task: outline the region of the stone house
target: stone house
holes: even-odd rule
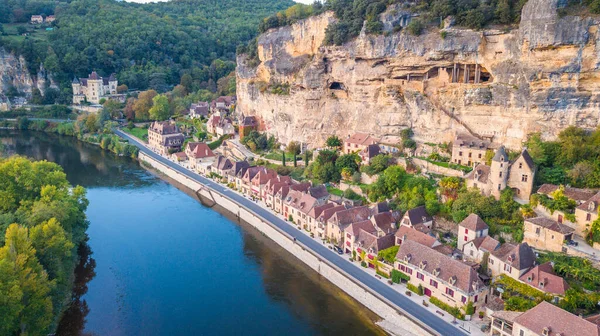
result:
[[[224,112],[229,112],[236,102],[236,97],[234,96],[221,96],[211,102],[211,109],[215,112],[223,111]]]
[[[315,206],[308,212],[307,217],[309,231],[316,237],[323,238],[323,233],[318,230],[319,226],[318,219],[325,210],[334,208],[336,205],[336,203],[329,202],[324,204]]]
[[[371,216],[371,209],[367,206],[362,206],[336,212],[327,220],[326,237],[330,239],[335,244],[339,246],[343,246],[343,232],[348,225],[361,221],[370,220]]]
[[[197,171],[201,173],[206,174],[210,173],[211,166],[215,160],[216,156],[208,146],[205,142],[188,142],[185,149],[185,153],[189,159],[189,165],[191,169]]]
[[[594,196],[595,192],[591,190],[585,189],[574,188],[567,186],[561,186],[550,184],[544,184],[538,189],[537,194],[545,195],[553,199],[553,193],[560,189],[562,189],[564,195],[571,200],[576,201],[577,207]],[[563,211],[557,210],[552,211],[544,207],[540,202],[535,208],[544,215],[553,219],[560,223],[565,223],[577,230],[577,223],[572,223],[566,220],[567,216]]]
[[[335,213],[346,210],[348,208],[343,204],[338,205],[333,206],[335,207],[325,209],[316,219],[316,228],[317,236],[324,239],[328,237],[327,233],[328,231],[328,221]]]
[[[379,140],[365,133],[356,133],[344,140],[343,145],[343,154],[349,154],[355,152],[360,152],[366,149],[370,145],[377,145]]]
[[[211,167],[211,172],[225,178],[227,177],[227,173],[233,166],[233,162],[229,159],[222,155],[218,155],[213,163]]]
[[[188,113],[190,118],[194,119],[196,118],[207,117],[209,113],[209,104],[206,102],[199,102],[197,103],[192,103],[191,105]]]
[[[260,195],[261,199],[268,207],[272,208],[273,204],[273,198],[277,192],[282,186],[287,185],[291,185],[293,182],[291,178],[287,176],[276,175],[268,180],[264,185],[261,191]]]
[[[161,155],[165,156],[170,153],[180,151],[184,141],[184,137],[177,126],[174,121],[166,121],[162,122],[154,121],[148,129],[148,143],[150,148]]]
[[[242,114],[240,119],[239,126],[239,131],[240,141],[252,131],[254,131],[258,130],[258,128],[259,124],[257,118],[253,116],[244,117]]]
[[[363,164],[370,164],[371,160],[371,159],[380,154],[381,154],[381,150],[379,146],[380,145],[374,144],[366,146],[363,150],[361,150],[358,154],[361,159]]]
[[[487,150],[491,147],[489,141],[482,140],[468,134],[462,133],[457,133],[452,144],[453,145],[452,152],[451,162],[456,164],[468,166],[474,166],[481,163],[484,163]]]
[[[30,19],[30,23],[33,24],[40,24],[44,23],[44,19],[42,15],[32,15]]]
[[[397,223],[399,219],[399,212],[386,211],[388,212],[375,213],[371,216],[371,220],[377,232],[377,235],[381,237],[384,236],[393,234],[397,231],[398,227]]]
[[[241,182],[241,179],[245,173],[246,169],[250,168],[250,164],[246,161],[237,161],[233,163],[232,167],[228,172],[227,170],[228,183],[233,184],[235,185],[236,189],[240,190],[240,186],[238,182],[238,181]]]
[[[532,287],[543,292],[557,296],[564,296],[565,293],[569,286],[565,280],[561,277],[556,275],[551,262],[547,262],[536,266],[521,276],[520,281],[527,284]]]
[[[235,135],[235,129],[231,120],[232,119],[226,118],[220,118],[220,120],[215,129],[216,135],[220,137],[226,135]]]
[[[464,245],[473,240],[477,238],[483,237],[488,235],[489,228],[487,224],[476,214],[472,213],[466,218],[458,225],[458,235],[457,248],[462,251]]]
[[[426,210],[425,206],[421,206],[408,210],[401,219],[400,224],[403,225],[414,228],[420,231],[427,233],[431,231],[433,224],[433,217],[428,214]]]
[[[598,207],[600,203],[600,192],[599,192],[580,205],[576,207],[575,211],[575,215],[577,224],[576,229],[577,234],[583,236],[587,233],[591,226],[594,221],[598,219]]]
[[[395,238],[395,245],[401,245],[405,241],[409,240],[414,241],[422,245],[433,248],[442,244],[436,239],[436,238],[429,234],[427,234],[410,227],[402,225],[394,234]]]
[[[279,177],[275,170],[264,167],[260,167],[260,168],[253,178],[251,180],[251,190],[253,195],[259,198],[263,199],[263,191],[267,183],[272,179]]]
[[[73,100],[73,104],[78,105],[85,101],[94,104],[99,104],[101,99],[113,99],[119,101],[124,102],[124,95],[117,95],[117,89],[118,83],[115,73],[111,74],[108,78],[99,76],[94,70],[87,78],[74,78],[72,82]]]
[[[568,226],[560,223],[552,219],[544,217],[538,217],[534,218],[529,218],[524,220],[524,237],[523,241],[532,247],[537,249],[555,252],[566,252],[565,242],[571,241],[575,230]]]
[[[171,159],[176,162],[184,162],[188,160],[188,159],[187,155],[183,152],[176,152],[171,155]]]
[[[497,250],[501,245],[498,241],[490,236],[485,236],[476,238],[463,245],[463,257],[464,259],[480,263],[486,258],[489,258],[490,253]]]
[[[530,246],[526,243],[515,245],[509,243],[505,243],[495,250],[490,252],[488,260],[488,273],[495,277],[500,275],[505,274],[517,280],[526,272],[530,269],[535,266],[536,257]]]
[[[424,295],[428,297],[435,297],[441,301],[453,307],[464,309],[468,302],[472,302],[476,310],[487,302],[488,288],[484,285],[475,269],[469,265],[414,241],[406,240],[401,244],[396,257],[395,268],[406,275],[410,276],[409,283],[415,286],[422,286]]]
[[[356,255],[358,260],[366,262],[369,268],[377,268],[377,259],[378,252],[394,246],[394,236],[390,235],[379,237],[372,229],[367,227],[367,230],[360,228],[357,233],[352,230],[354,235],[351,239],[345,239],[346,244],[344,250],[348,252],[356,251]],[[348,242],[352,242],[350,248],[348,248]]]
[[[51,23],[55,21],[56,19],[57,18],[53,15],[48,15],[45,20],[46,23]]]
[[[510,162],[504,146],[501,146],[496,152],[492,160],[491,167],[484,164],[477,164],[472,171],[465,176],[467,187],[479,189],[486,196],[493,196],[499,200],[502,191],[508,187],[514,190],[515,197],[523,200],[528,201],[533,189],[533,183],[535,175],[535,167],[533,161],[527,151],[525,149],[514,162]]]
[[[221,120],[221,116],[217,114],[212,114],[209,118],[206,124],[207,130],[208,133],[217,135],[216,134],[217,132],[217,127],[219,124]]]
[[[376,236],[377,231],[373,224],[370,220],[365,220],[359,222],[353,223],[347,226],[344,230],[344,242],[343,244],[345,253],[350,253],[356,250],[355,242],[359,235],[362,230]],[[358,255],[361,252],[357,252]]]
[[[294,183],[290,185],[283,185],[276,193],[273,199],[273,208],[275,212],[280,214],[284,214],[285,210],[285,206],[284,204],[287,197],[290,191],[298,191],[303,193],[307,192],[310,186],[310,182],[305,182],[301,183]]]
[[[503,311],[495,312],[491,317],[491,335],[512,336],[566,336],[575,335],[600,336],[600,329],[599,325],[576,315],[570,313],[546,301],[543,301],[535,307],[525,312],[513,312]]]

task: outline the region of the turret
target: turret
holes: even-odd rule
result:
[[[117,90],[118,82],[115,73],[112,73],[108,79],[109,89],[110,94],[117,94]]]
[[[505,189],[507,185],[509,169],[509,160],[504,146],[501,146],[496,152],[493,158],[491,163],[490,174],[489,180],[491,184],[491,195],[498,199],[500,197],[501,191]]]
[[[80,82],[77,77],[74,77],[72,84],[73,94],[76,95],[81,93],[81,86]]]

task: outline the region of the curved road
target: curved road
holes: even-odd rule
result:
[[[298,230],[263,207],[233,192],[227,194],[227,196],[270,222],[284,232],[294,237],[300,242],[363,284],[363,287],[367,287],[372,291],[382,296],[415,319],[419,320],[426,327],[431,328],[441,335],[467,335],[464,331],[450,324],[393,289],[391,287],[351,264],[326,247],[304,234],[298,234]],[[116,134],[128,140],[146,154],[175,170],[200,183],[216,191],[223,190],[223,186],[187,169],[155,153],[136,139],[119,130],[115,130]]]

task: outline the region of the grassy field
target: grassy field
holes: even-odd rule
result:
[[[264,156],[266,159],[275,160],[281,161],[282,157],[282,156],[281,152],[274,152],[264,155]],[[286,153],[286,162],[293,162],[293,155]],[[296,159],[297,161],[301,161],[303,157],[302,155],[297,155]]]
[[[27,23],[14,23],[12,24],[4,24],[3,26],[5,35],[1,38],[10,41],[22,41],[28,38],[39,40],[47,40],[47,36],[49,32],[45,30],[46,28],[39,25],[31,25]],[[19,34],[19,27],[23,27],[30,36],[24,36]]]
[[[124,128],[122,129],[123,131],[132,135],[140,139],[147,141],[148,139],[148,129],[142,128],[138,128],[136,127],[131,129],[127,128]]]
[[[328,192],[333,195],[340,196],[340,197],[343,196],[343,191],[339,189],[329,186],[328,185],[327,190]]]

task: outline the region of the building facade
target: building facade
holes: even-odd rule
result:
[[[482,140],[467,134],[461,133],[457,133],[453,142],[452,155],[451,162],[461,165],[472,166],[485,162],[486,153],[490,146],[489,141]]]
[[[95,71],[90,74],[88,78],[75,78],[72,83],[73,97],[73,104],[79,105],[84,102],[88,102],[94,104],[99,104],[100,100],[104,98],[107,99],[113,99],[123,101],[124,95],[117,95],[117,90],[118,82],[115,74],[111,74],[109,78],[100,77]]]
[[[171,121],[158,122],[157,121],[152,123],[148,129],[148,139],[149,147],[161,155],[167,155],[173,152],[180,151],[184,141],[184,137],[175,123]]]

